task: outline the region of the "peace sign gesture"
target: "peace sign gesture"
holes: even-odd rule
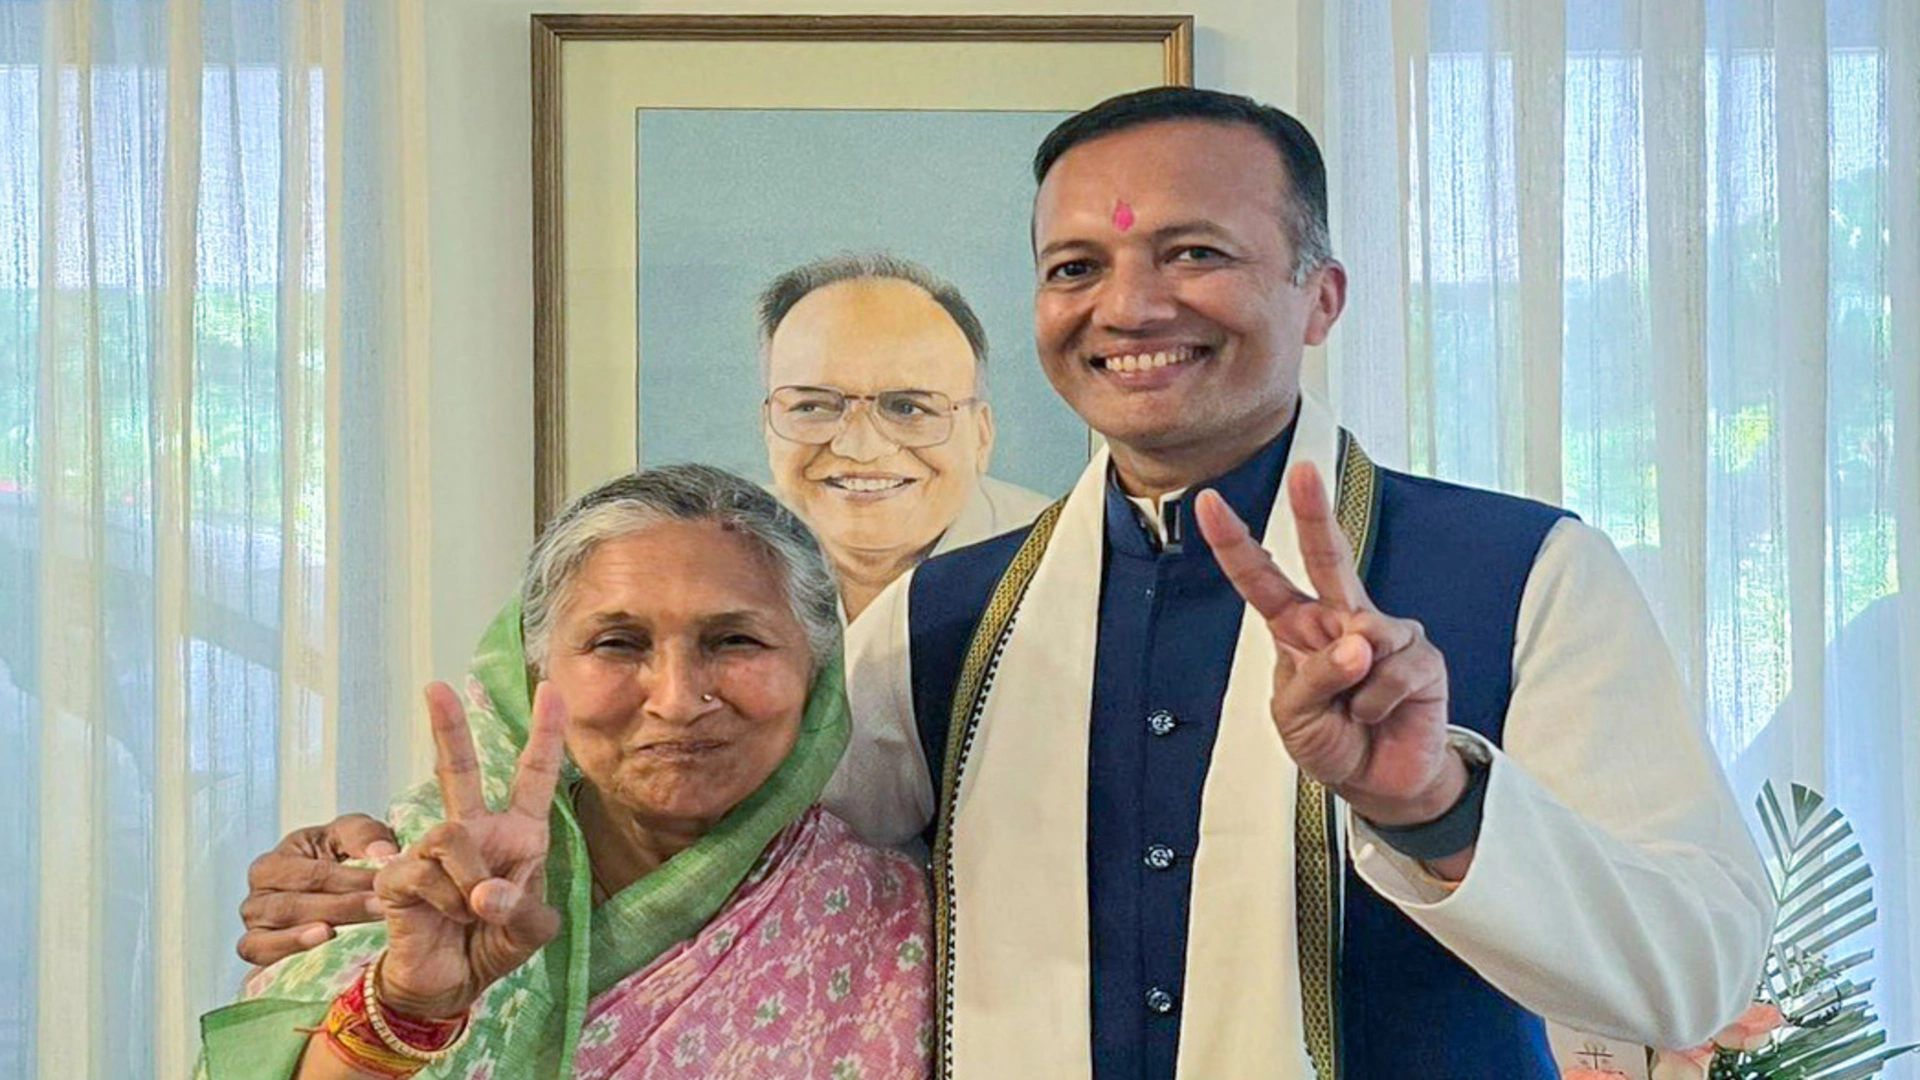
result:
[[[493,813],[483,800],[479,762],[463,707],[451,686],[435,681],[426,694],[436,745],[438,778],[448,817],[378,872],[373,888],[384,907],[390,942],[380,970],[380,999],[402,1014],[426,1019],[462,1015],[492,983],[521,965],[558,932],[561,916],[543,901],[549,811],[563,756],[567,713],[558,693],[544,683],[536,691],[529,739],[518,760],[508,807]]]
[[[1332,516],[1325,486],[1313,465],[1303,464],[1291,470],[1285,492],[1296,519],[1301,553],[1316,598],[1294,585],[1216,491],[1203,492],[1196,501],[1196,516],[1202,533],[1234,588],[1263,617],[1277,649],[1271,712],[1285,748],[1303,772],[1326,785],[1369,821],[1394,827],[1440,818],[1457,800],[1468,782],[1464,762],[1447,747],[1447,675],[1444,660],[1417,622],[1387,616],[1375,607],[1354,567],[1351,549]]]

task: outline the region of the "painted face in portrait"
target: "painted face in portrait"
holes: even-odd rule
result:
[[[871,278],[839,282],[813,291],[796,303],[776,328],[768,345],[768,383],[772,394],[764,424],[770,467],[779,496],[816,532],[831,560],[842,569],[851,559],[911,561],[926,552],[959,514],[987,468],[994,436],[990,411],[977,397],[976,360],[962,330],[928,293],[907,281]]]
[[[1128,129],[1073,147],[1056,162],[1037,194],[1034,223],[1037,264],[1036,343],[1044,370],[1056,390],[1081,417],[1115,444],[1115,452],[1168,453],[1242,437],[1249,431],[1277,432],[1295,407],[1303,347],[1324,342],[1345,293],[1338,266],[1317,270],[1295,285],[1295,254],[1282,218],[1287,176],[1278,151],[1255,128],[1238,124],[1173,119]]]
[[[787,602],[775,562],[746,537],[715,522],[674,522],[600,544],[577,573],[556,615],[545,675],[566,701],[572,719],[566,740],[570,755],[601,796],[655,829],[704,831],[769,778],[797,742],[812,670],[807,634]]]

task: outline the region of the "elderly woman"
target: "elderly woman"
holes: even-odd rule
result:
[[[385,922],[344,928],[334,940],[261,971],[249,984],[247,1000],[205,1017],[203,1068],[208,1077],[499,1077],[923,1077],[929,1025],[928,910],[923,876],[909,859],[863,845],[815,803],[847,740],[834,580],[812,536],[759,488],[714,468],[678,465],[629,475],[580,498],[549,527],[530,556],[519,606],[504,613],[480,644],[464,709],[444,683],[427,692],[438,755],[437,782],[398,801],[392,825],[406,846],[374,879]]]

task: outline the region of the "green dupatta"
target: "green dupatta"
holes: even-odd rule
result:
[[[579,778],[570,764],[551,811],[546,897],[564,913],[560,935],[486,992],[473,1011],[473,1033],[458,1053],[419,1075],[568,1078],[589,1001],[700,930],[723,906],[776,835],[817,800],[848,742],[849,724],[841,660],[835,656],[814,679],[795,748],[769,779],[690,848],[594,910],[585,843],[568,796]],[[331,1000],[386,938],[384,923],[342,928],[334,940],[278,964],[260,996],[210,1012],[201,1019],[203,1055],[196,1075],[213,1080],[279,1080],[291,1076],[309,1039],[305,1031],[321,1024]],[[483,637],[472,662],[468,709],[489,806],[506,805],[514,766],[528,729],[533,687],[525,661],[517,600],[502,610]],[[416,839],[445,816],[437,783],[429,781],[404,793],[392,806],[391,822],[403,845]]]

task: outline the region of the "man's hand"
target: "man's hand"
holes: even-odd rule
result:
[[[1277,647],[1271,714],[1287,751],[1305,774],[1323,783],[1368,821],[1389,826],[1418,824],[1439,818],[1462,796],[1469,778],[1463,760],[1447,746],[1447,675],[1444,660],[1417,622],[1386,616],[1374,606],[1354,568],[1351,549],[1334,521],[1321,477],[1310,464],[1291,470],[1286,491],[1296,520],[1302,557],[1318,600],[1295,587],[1216,491],[1203,492],[1195,502],[1199,528],[1235,589],[1264,619]]]
[[[297,830],[287,835],[276,848],[254,860],[249,870],[250,893],[239,909],[246,929],[236,947],[241,958],[262,967],[330,940],[337,926],[373,921],[382,915],[373,891],[375,870],[342,865],[348,859],[388,860],[400,852],[387,825],[361,814],[341,816],[327,825]]]

